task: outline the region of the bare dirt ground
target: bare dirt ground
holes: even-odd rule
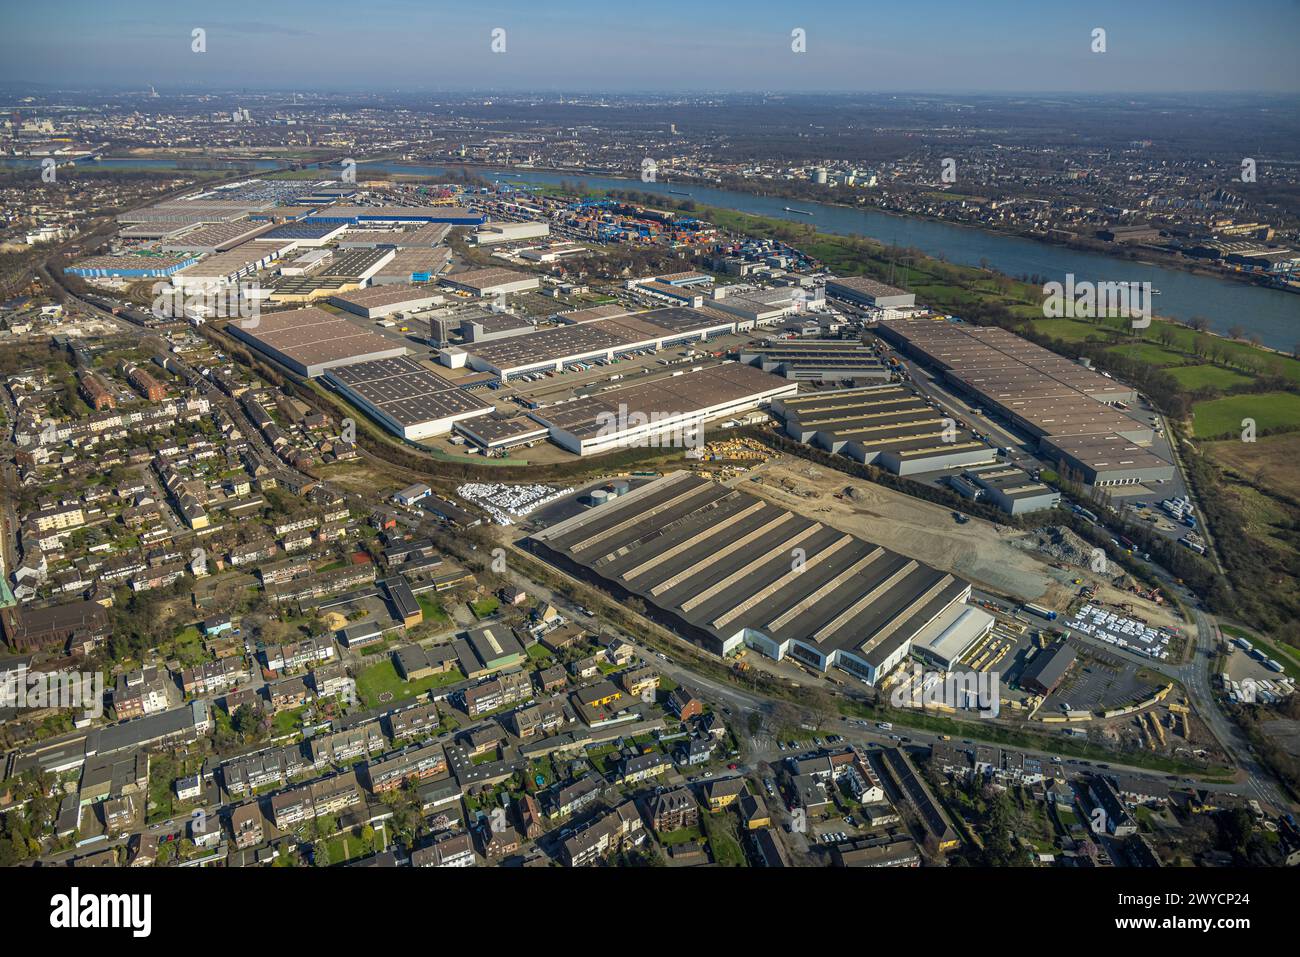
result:
[[[1124,591],[1108,585],[1099,585],[1093,604],[1112,606],[1128,603],[1132,606],[1132,611],[1115,610],[1122,614],[1139,619],[1155,627],[1186,628],[1186,623],[1179,615],[1174,607],[1167,605],[1157,605],[1130,592]]]
[[[948,509],[788,456],[780,456],[740,476],[732,484],[777,504],[967,579],[984,588],[1024,600],[1064,603],[1073,590],[1069,583],[1075,575],[1051,568],[1046,561],[1010,543],[1027,535],[1023,532],[973,518],[964,524],[957,524]],[[852,487],[853,494],[837,500],[834,495]]]

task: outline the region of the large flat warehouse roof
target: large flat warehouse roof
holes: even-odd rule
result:
[[[494,408],[409,356],[362,362],[326,372],[326,379],[395,431],[409,439],[416,439],[448,431],[456,420],[490,413]]]
[[[542,550],[643,599],[681,624],[688,635],[717,648],[749,629],[782,646],[795,641],[826,656],[843,651],[874,667],[891,659],[924,627],[954,602],[968,595],[969,585],[951,575],[757,498],[683,471],[654,481],[531,537]],[[794,549],[803,549],[804,563],[791,562]]]
[[[577,360],[630,349],[652,347],[671,339],[695,337],[713,332],[733,330],[737,319],[692,309],[674,307],[589,321],[542,330],[525,336],[470,345],[465,348],[477,362],[476,368],[490,368],[509,373],[513,370]]]
[[[869,465],[879,460],[892,471],[907,474],[973,464],[982,460],[992,460],[994,452],[967,429],[958,427],[948,414],[934,408],[909,388],[897,385],[824,391],[775,400],[772,411],[782,419],[787,435],[836,453],[841,451]]]
[[[569,433],[579,439],[590,438],[608,426],[609,416],[626,419],[633,413],[639,413],[648,419],[664,421],[680,416],[697,416],[715,408],[750,397],[760,398],[779,391],[793,389],[793,384],[747,365],[729,363],[711,367],[697,367],[694,371],[615,389],[572,401],[559,403],[530,413],[531,418]]]
[[[370,359],[389,358],[404,355],[406,349],[381,336],[363,329],[347,319],[315,307],[309,307],[284,312],[263,314],[253,327],[246,327],[240,322],[227,323],[226,330],[287,365],[301,375],[314,376],[322,374],[326,369]]]

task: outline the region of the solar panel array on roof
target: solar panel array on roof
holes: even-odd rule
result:
[[[410,357],[398,357],[364,362],[332,370],[327,375],[328,380],[398,426],[405,437],[415,439],[447,431],[454,420],[490,413],[493,407]]]

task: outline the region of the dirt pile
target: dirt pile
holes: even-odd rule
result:
[[[1094,546],[1069,529],[1061,526],[1046,526],[1015,544],[1022,547],[1037,551],[1062,564],[1083,569],[1091,570]],[[1103,578],[1118,587],[1127,588],[1133,584],[1131,577],[1119,566],[1107,558],[1104,571],[1097,573]]]

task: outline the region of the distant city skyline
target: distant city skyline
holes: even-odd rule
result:
[[[235,0],[212,6],[144,0],[103,3],[52,0],[41,5],[5,3],[0,41],[0,83],[55,88],[260,89],[383,92],[489,91],[554,93],[819,92],[1120,93],[1225,92],[1300,93],[1296,37],[1300,35],[1300,1],[1262,0],[1242,8],[1204,0],[1103,1],[1073,8],[1054,8],[1021,0],[997,0],[976,4],[938,0],[922,8],[832,2],[803,6],[759,0],[736,8],[668,0],[643,8],[581,0],[563,4],[486,3],[446,9],[418,0],[283,2],[274,5]],[[205,30],[206,53],[192,52],[192,30]],[[804,30],[806,53],[792,51],[792,30]],[[1105,53],[1093,52],[1093,30],[1105,30]]]

